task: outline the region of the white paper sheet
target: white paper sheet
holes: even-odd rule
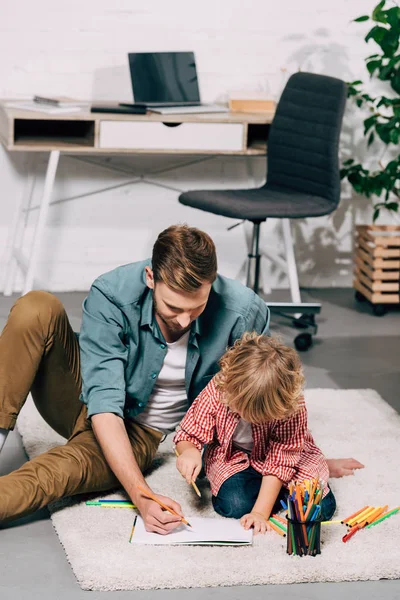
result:
[[[186,517],[192,527],[183,525],[165,536],[155,533],[150,533],[145,530],[144,523],[141,517],[137,515],[134,532],[131,540],[131,544],[163,545],[174,545],[178,544],[191,545],[252,545],[253,530],[245,530],[241,525],[239,521],[234,519],[194,517]]]

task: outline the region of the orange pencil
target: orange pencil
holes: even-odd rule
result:
[[[382,507],[380,507],[371,515],[367,518],[367,522],[366,525],[369,524],[370,524],[376,520],[378,518],[387,510],[388,506],[387,504],[386,506]]]
[[[376,511],[376,507],[370,507],[369,510],[368,510],[361,514],[349,523],[349,526],[352,527],[359,524],[363,522],[372,514]]]
[[[362,519],[371,509],[371,507],[370,506],[360,513],[355,517],[354,518],[347,521],[346,525],[351,527],[352,526],[356,524],[357,520]]]
[[[286,526],[287,526],[287,520],[283,518],[276,514],[273,514],[272,517],[279,521]]]
[[[357,511],[348,517],[342,520],[341,522],[342,524],[346,523],[355,517],[360,514],[369,507],[367,506],[366,506],[361,509]]]
[[[272,529],[278,533],[283,537],[286,537],[286,533],[275,524],[269,520],[268,522]]]
[[[151,499],[157,503],[165,510],[176,516],[178,516],[183,523],[191,527],[192,527],[188,521],[179,515],[176,511],[164,504],[155,496],[149,491],[138,485],[137,488],[147,497]]]

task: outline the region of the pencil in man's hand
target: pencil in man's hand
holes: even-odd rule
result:
[[[196,484],[193,480],[191,480],[191,484],[197,495],[201,498],[201,494],[199,489],[198,488]],[[176,448],[175,449],[175,453],[178,458],[179,456],[179,454]]]
[[[166,505],[161,501],[153,494],[148,490],[145,489],[139,485],[137,485],[137,488],[141,491],[143,495],[151,499],[157,503],[165,510],[176,516],[178,516],[183,523],[190,527],[192,527],[190,523],[183,517],[176,512],[175,510],[170,507]]]

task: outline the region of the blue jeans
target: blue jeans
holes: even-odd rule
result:
[[[247,469],[235,474],[225,481],[220,488],[217,495],[212,497],[212,502],[215,511],[222,516],[239,519],[245,514],[250,513],[255,503],[260,490],[262,479],[262,475],[250,466]],[[321,505],[322,520],[330,520],[336,509],[336,501],[331,489],[328,494],[323,498]],[[280,502],[281,498],[286,502],[288,495],[288,491],[283,485],[271,513],[277,512],[282,509]]]

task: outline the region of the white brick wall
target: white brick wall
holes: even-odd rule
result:
[[[236,89],[265,89],[278,97],[288,75],[299,69],[339,76],[346,80],[365,77],[363,57],[372,52],[362,40],[369,24],[351,24],[352,19],[370,10],[376,2],[371,0],[285,0],[279,3],[271,0],[204,0],[200,3],[189,0],[153,0],[147,4],[133,0],[71,0],[64,2],[49,0],[1,0],[0,5],[0,97],[29,97],[33,94],[64,95],[86,99],[131,100],[131,92],[127,56],[128,51],[195,50],[202,96],[205,101],[227,98],[229,92]],[[233,221],[183,207],[177,203],[177,192],[139,183],[104,192],[96,191],[126,182],[131,176],[100,167],[109,159],[93,158],[100,166],[62,156],[45,245],[40,258],[39,273],[44,285],[53,291],[87,289],[95,276],[114,266],[147,256],[157,233],[168,224],[185,221],[209,231],[217,243],[221,272],[231,276],[238,276],[246,250],[243,227],[227,233],[226,228]],[[341,206],[333,216],[295,224],[301,284],[310,285],[351,285],[350,267],[351,233],[355,222],[371,218],[367,201],[351,198],[348,188],[344,188]],[[265,160],[258,158],[221,158],[186,167],[174,157],[125,157],[112,159],[110,163],[137,175],[177,165],[174,170],[151,177],[160,183],[183,190],[201,187],[242,187],[259,185],[264,179]],[[26,156],[10,156],[0,148],[0,254],[4,250],[15,198],[22,193]],[[357,118],[348,110],[343,130],[344,153],[348,154],[359,141],[353,130]],[[263,226],[263,243],[275,247],[281,243],[279,227],[272,222]],[[286,279],[266,262],[263,275],[273,286],[286,287]],[[34,204],[38,203],[43,183],[46,155],[39,155]],[[28,223],[32,228],[38,211],[31,211]],[[29,249],[29,238],[24,246]]]

